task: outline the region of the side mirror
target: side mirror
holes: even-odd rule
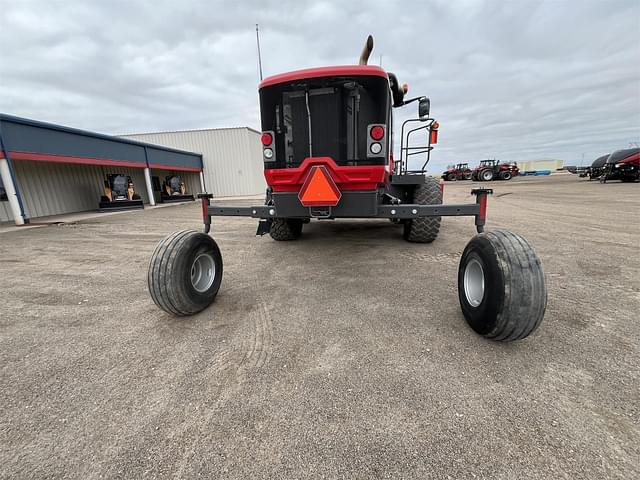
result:
[[[430,101],[428,97],[421,97],[419,100],[418,110],[418,114],[420,118],[425,118],[429,116],[430,110]]]

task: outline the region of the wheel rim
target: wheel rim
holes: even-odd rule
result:
[[[478,307],[481,303],[484,297],[485,286],[484,273],[481,263],[477,259],[473,258],[466,264],[464,275],[464,290],[467,301],[472,307]]]
[[[486,170],[483,174],[483,179],[486,180],[490,180],[492,176],[491,172],[487,171]]]
[[[207,253],[202,253],[196,257],[191,268],[191,284],[195,290],[201,293],[206,292],[213,284],[215,277],[215,263],[211,254]]]

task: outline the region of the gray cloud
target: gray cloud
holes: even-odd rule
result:
[[[120,133],[245,125],[259,127],[257,100],[257,70],[254,23],[260,22],[264,69],[267,75],[311,66],[354,63],[367,33],[373,33],[377,43],[371,63],[380,62],[410,85],[410,94],[427,94],[432,99],[432,112],[441,123],[440,142],[434,154],[432,170],[438,170],[448,163],[494,157],[503,159],[560,158],[570,163],[589,160],[640,139],[640,3],[636,1],[452,1],[395,2],[370,0],[363,9],[347,2],[317,1],[307,6],[298,1],[216,2],[195,0],[134,2],[119,1],[0,1],[3,27],[0,31],[0,111],[107,133]],[[414,113],[413,106],[396,112],[398,122]]]

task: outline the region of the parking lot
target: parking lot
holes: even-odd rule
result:
[[[194,204],[131,212],[83,221],[0,233],[0,477],[5,478],[160,478],[572,478],[637,478],[640,474],[640,263],[640,184],[592,183],[567,174],[491,183],[496,194],[489,199],[488,228],[509,228],[532,242],[544,265],[549,295],[546,317],[538,331],[524,341],[504,345],[480,338],[466,325],[457,301],[457,265],[464,246],[474,233],[473,218],[444,218],[440,237],[430,245],[404,243],[400,227],[383,220],[311,222],[298,242],[276,242],[255,236],[256,220],[239,218],[214,219],[213,232],[226,262],[223,283],[215,304],[196,316],[176,320],[158,309],[149,298],[146,281],[147,263],[156,242],[175,229],[201,228],[200,207]],[[447,183],[444,197],[447,203],[471,202],[471,182]]]

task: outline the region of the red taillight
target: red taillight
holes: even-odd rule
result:
[[[479,218],[484,222],[486,218],[487,202],[487,194],[485,193],[480,196],[480,205]]]
[[[377,141],[381,140],[384,136],[384,128],[380,126],[373,126],[370,131],[370,135],[372,139]]]
[[[269,133],[263,133],[261,136],[261,142],[264,146],[268,146],[272,144],[273,140],[273,138],[271,134]]]
[[[430,144],[437,144],[438,138],[438,130],[431,130],[430,135]]]
[[[207,215],[207,211],[208,203],[209,203],[207,198],[203,197],[202,200],[201,204],[203,220],[206,221]]]

